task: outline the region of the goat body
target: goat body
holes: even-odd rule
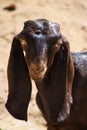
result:
[[[8,98],[6,105],[6,107],[8,110],[15,118],[28,121],[27,120],[27,111],[28,105],[30,101],[31,93],[32,89],[31,78],[35,81],[38,91],[36,97],[36,101],[38,106],[41,111],[43,116],[47,122],[48,130],[87,130],[87,52],[75,53],[71,53],[70,50],[69,43],[65,37],[64,37],[60,31],[60,26],[56,23],[50,22],[47,20],[43,19],[39,19],[34,21],[32,20],[25,22],[23,30],[16,36],[13,39],[7,70],[8,78],[9,91]]]

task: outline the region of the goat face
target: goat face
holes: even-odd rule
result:
[[[30,75],[33,80],[39,80],[43,78],[48,68],[52,65],[54,57],[59,48],[61,41],[60,43],[61,36],[60,32],[60,28],[58,24],[51,22],[48,21],[44,19],[41,19],[33,21],[32,20],[25,22],[24,26],[23,31],[19,34],[23,49],[25,52],[25,57],[29,70]]]
[[[13,38],[10,54],[8,64],[7,71],[9,90],[8,101],[7,99],[6,107],[7,109],[15,118],[25,120],[27,121],[27,111],[28,105],[30,101],[32,89],[31,78],[35,81],[38,91],[37,97],[36,100],[39,107],[43,114],[43,115],[48,123],[53,125],[59,122],[63,121],[68,118],[69,115],[72,102],[72,86],[74,74],[74,67],[73,62],[70,51],[69,43],[65,37],[61,34],[59,25],[55,23],[42,19],[38,19],[40,20],[30,21],[32,20],[25,22],[25,24],[23,30],[17,35]],[[24,56],[23,52],[24,50],[25,54]]]

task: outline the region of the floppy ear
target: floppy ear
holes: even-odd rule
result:
[[[23,120],[27,120],[27,112],[28,104],[30,100],[31,94],[31,83],[28,70],[23,53],[23,49],[22,49],[20,41],[18,36],[15,36],[13,40],[11,49],[10,56],[8,64],[7,72],[8,80],[9,90],[8,99],[6,105],[7,110],[12,114],[15,118]]]
[[[74,74],[74,67],[72,59],[70,52],[69,42],[62,36],[61,39],[62,37],[62,42],[61,46],[59,50],[56,54],[54,60],[51,70],[50,80],[49,95],[48,93],[49,100],[50,114],[50,118],[52,122],[61,121],[66,120],[70,113],[70,107],[72,103],[72,85]]]

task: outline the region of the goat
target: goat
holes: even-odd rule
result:
[[[42,113],[42,114],[45,119],[47,123],[47,129],[50,130],[87,130],[87,52],[79,52],[71,53],[70,50],[70,46],[68,41],[61,33],[59,24],[52,22],[49,21],[45,19],[38,19],[36,20],[30,20],[25,22],[23,30],[17,35],[13,38],[13,40],[9,59],[8,64],[7,71],[9,90],[8,99],[6,105],[7,110],[12,114],[15,118],[27,121],[27,111],[28,105],[30,101],[32,88],[31,79],[35,81],[38,92],[37,91],[36,100],[37,104]]]

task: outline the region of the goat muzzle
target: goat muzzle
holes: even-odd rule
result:
[[[47,68],[45,63],[41,64],[37,64],[31,63],[28,68],[29,68],[29,72],[31,77],[34,81],[38,81],[43,79],[46,72]]]

